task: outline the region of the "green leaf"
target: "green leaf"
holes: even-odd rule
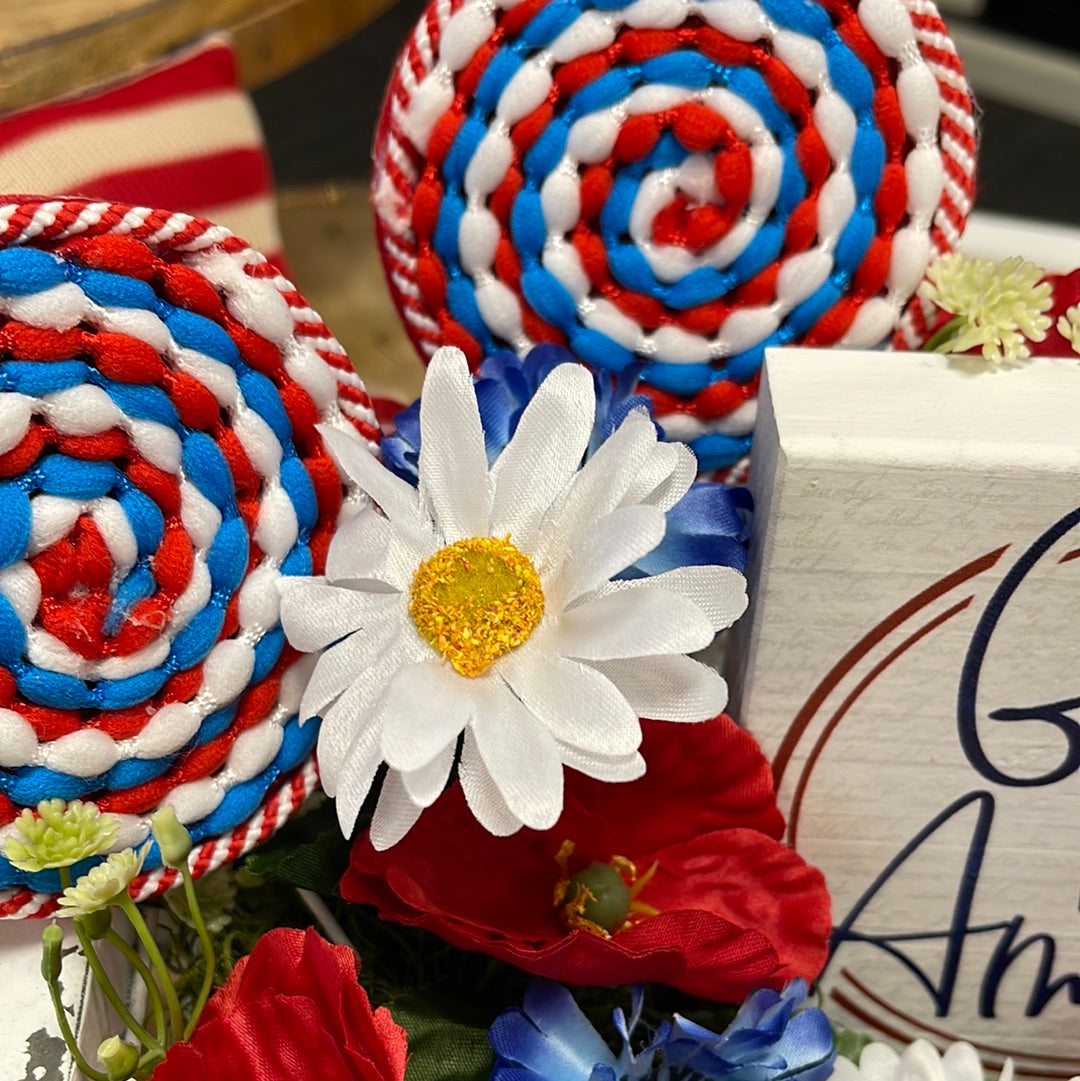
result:
[[[454,996],[442,993],[407,993],[395,998],[389,1007],[394,1018],[408,1033],[409,1055],[405,1081],[487,1081],[494,1065],[494,1055],[487,1038],[487,1029],[492,1019],[469,1005],[467,993]]]
[[[285,825],[273,838],[249,855],[243,865],[245,870],[256,876],[312,890],[325,896],[336,896],[339,882],[348,864],[349,842],[341,835],[333,803],[327,799],[313,797],[302,812]]]
[[[872,1038],[860,1032],[848,1029],[838,1029],[834,1028],[836,1049],[839,1055],[852,1061],[857,1065],[863,1049],[872,1042]]]
[[[348,851],[345,843],[335,828],[334,833],[319,834],[314,840],[293,845],[259,850],[250,855],[244,866],[252,874],[265,879],[274,879],[292,886],[305,888],[324,895],[334,895],[348,863]]]

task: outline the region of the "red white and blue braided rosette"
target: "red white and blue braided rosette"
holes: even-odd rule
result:
[[[328,423],[374,446],[377,435],[370,403],[341,346],[280,272],[227,229],[188,215],[79,199],[0,200],[0,846],[18,812],[46,798],[88,799],[120,819],[119,847],[142,843],[152,811],[169,802],[194,836],[193,870],[201,874],[264,840],[312,790],[317,780],[312,754],[318,724],[298,725],[296,708],[310,662],[287,647],[277,614],[280,577],[320,573],[330,538],[348,496],[314,426]],[[57,872],[22,873],[0,855],[0,917],[42,915],[53,909]],[[167,887],[174,878],[152,848],[136,888],[142,897]]]
[[[724,469],[741,460],[748,449],[764,349],[790,343],[868,347],[886,340],[932,258],[953,248],[970,209],[975,147],[972,101],[952,42],[930,0],[511,0],[434,0],[411,35],[391,78],[375,148],[375,199],[381,249],[390,287],[413,341],[426,357],[440,344],[459,345],[474,363],[500,346],[522,353],[541,340],[561,343],[593,367],[618,372],[637,362],[669,436],[691,441],[704,469]]]

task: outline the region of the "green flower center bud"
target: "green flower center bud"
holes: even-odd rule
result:
[[[583,918],[612,933],[620,928],[627,919],[632,898],[631,889],[621,874],[609,864],[594,862],[570,879],[567,897],[571,899],[580,898],[584,890],[585,900],[579,911]]]
[[[130,1078],[138,1065],[139,1053],[137,1047],[123,1041],[118,1037],[114,1036],[106,1039],[98,1046],[97,1055],[110,1081],[125,1081]]]

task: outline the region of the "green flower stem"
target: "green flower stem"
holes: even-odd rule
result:
[[[47,983],[62,1037],[78,1069],[91,1081],[109,1081],[106,1074],[90,1066],[81,1052],[73,1034],[61,999],[59,981],[52,980]]]
[[[183,1033],[183,1039],[188,1039],[194,1030],[212,989],[216,964],[213,943],[206,926],[190,869],[185,858],[179,867],[183,880],[186,897],[192,921],[199,938],[205,958],[205,970],[201,989]]]
[[[154,1049],[146,1053],[140,1058],[133,1076],[139,1081],[144,1081],[151,1076],[154,1070],[159,1063],[165,1059],[166,1053],[162,1050]]]
[[[104,967],[91,939],[79,925],[78,921],[73,921],[76,935],[80,946],[95,980],[120,1020],[145,1046],[152,1048],[161,1046],[160,1042],[153,1037],[138,1021],[124,1003]]]
[[[110,928],[105,937],[124,957],[139,975],[147,989],[148,1003],[154,1018],[154,1039],[150,1041],[143,1039],[142,1043],[150,1049],[164,1048],[165,1030],[165,1020],[163,1002],[160,988],[153,974],[137,951],[125,939]]]
[[[141,913],[126,891],[120,895],[115,902],[129,919],[146,951],[148,957],[164,993],[169,1015],[169,1026],[172,1036],[166,1043],[171,1043],[173,1039],[180,1039],[184,1029],[184,1020],[178,996],[159,948]]]
[[[922,351],[931,352],[938,351],[952,339],[957,332],[967,325],[967,318],[963,316],[955,316],[938,330],[931,338],[926,341],[922,347]]]

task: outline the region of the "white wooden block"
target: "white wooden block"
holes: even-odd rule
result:
[[[759,738],[772,761],[793,844],[825,872],[834,901],[834,951],[823,980],[828,1008],[837,1019],[882,1039],[967,1039],[982,1047],[988,1065],[1013,1054],[1022,1077],[1069,1078],[1080,1069],[1080,361],[1040,359],[1010,370],[973,372],[981,364],[930,355],[788,349],[768,354],[751,470],[758,522],[749,573],[752,606],[730,649],[733,715]]]
[[[0,921],[0,983],[2,1030],[0,1037],[0,1078],[4,1081],[81,1081],[82,1076],[69,1056],[61,1036],[48,990],[40,974],[41,936],[47,920]],[[65,932],[62,982],[63,998],[80,1049],[90,1064],[97,1065],[96,1049],[104,1039],[120,1032],[118,1022],[104,998],[92,984],[67,920],[59,921]],[[122,996],[127,993],[132,982],[130,969],[111,947],[101,946],[102,961]],[[126,924],[118,919],[115,926],[123,934]]]

